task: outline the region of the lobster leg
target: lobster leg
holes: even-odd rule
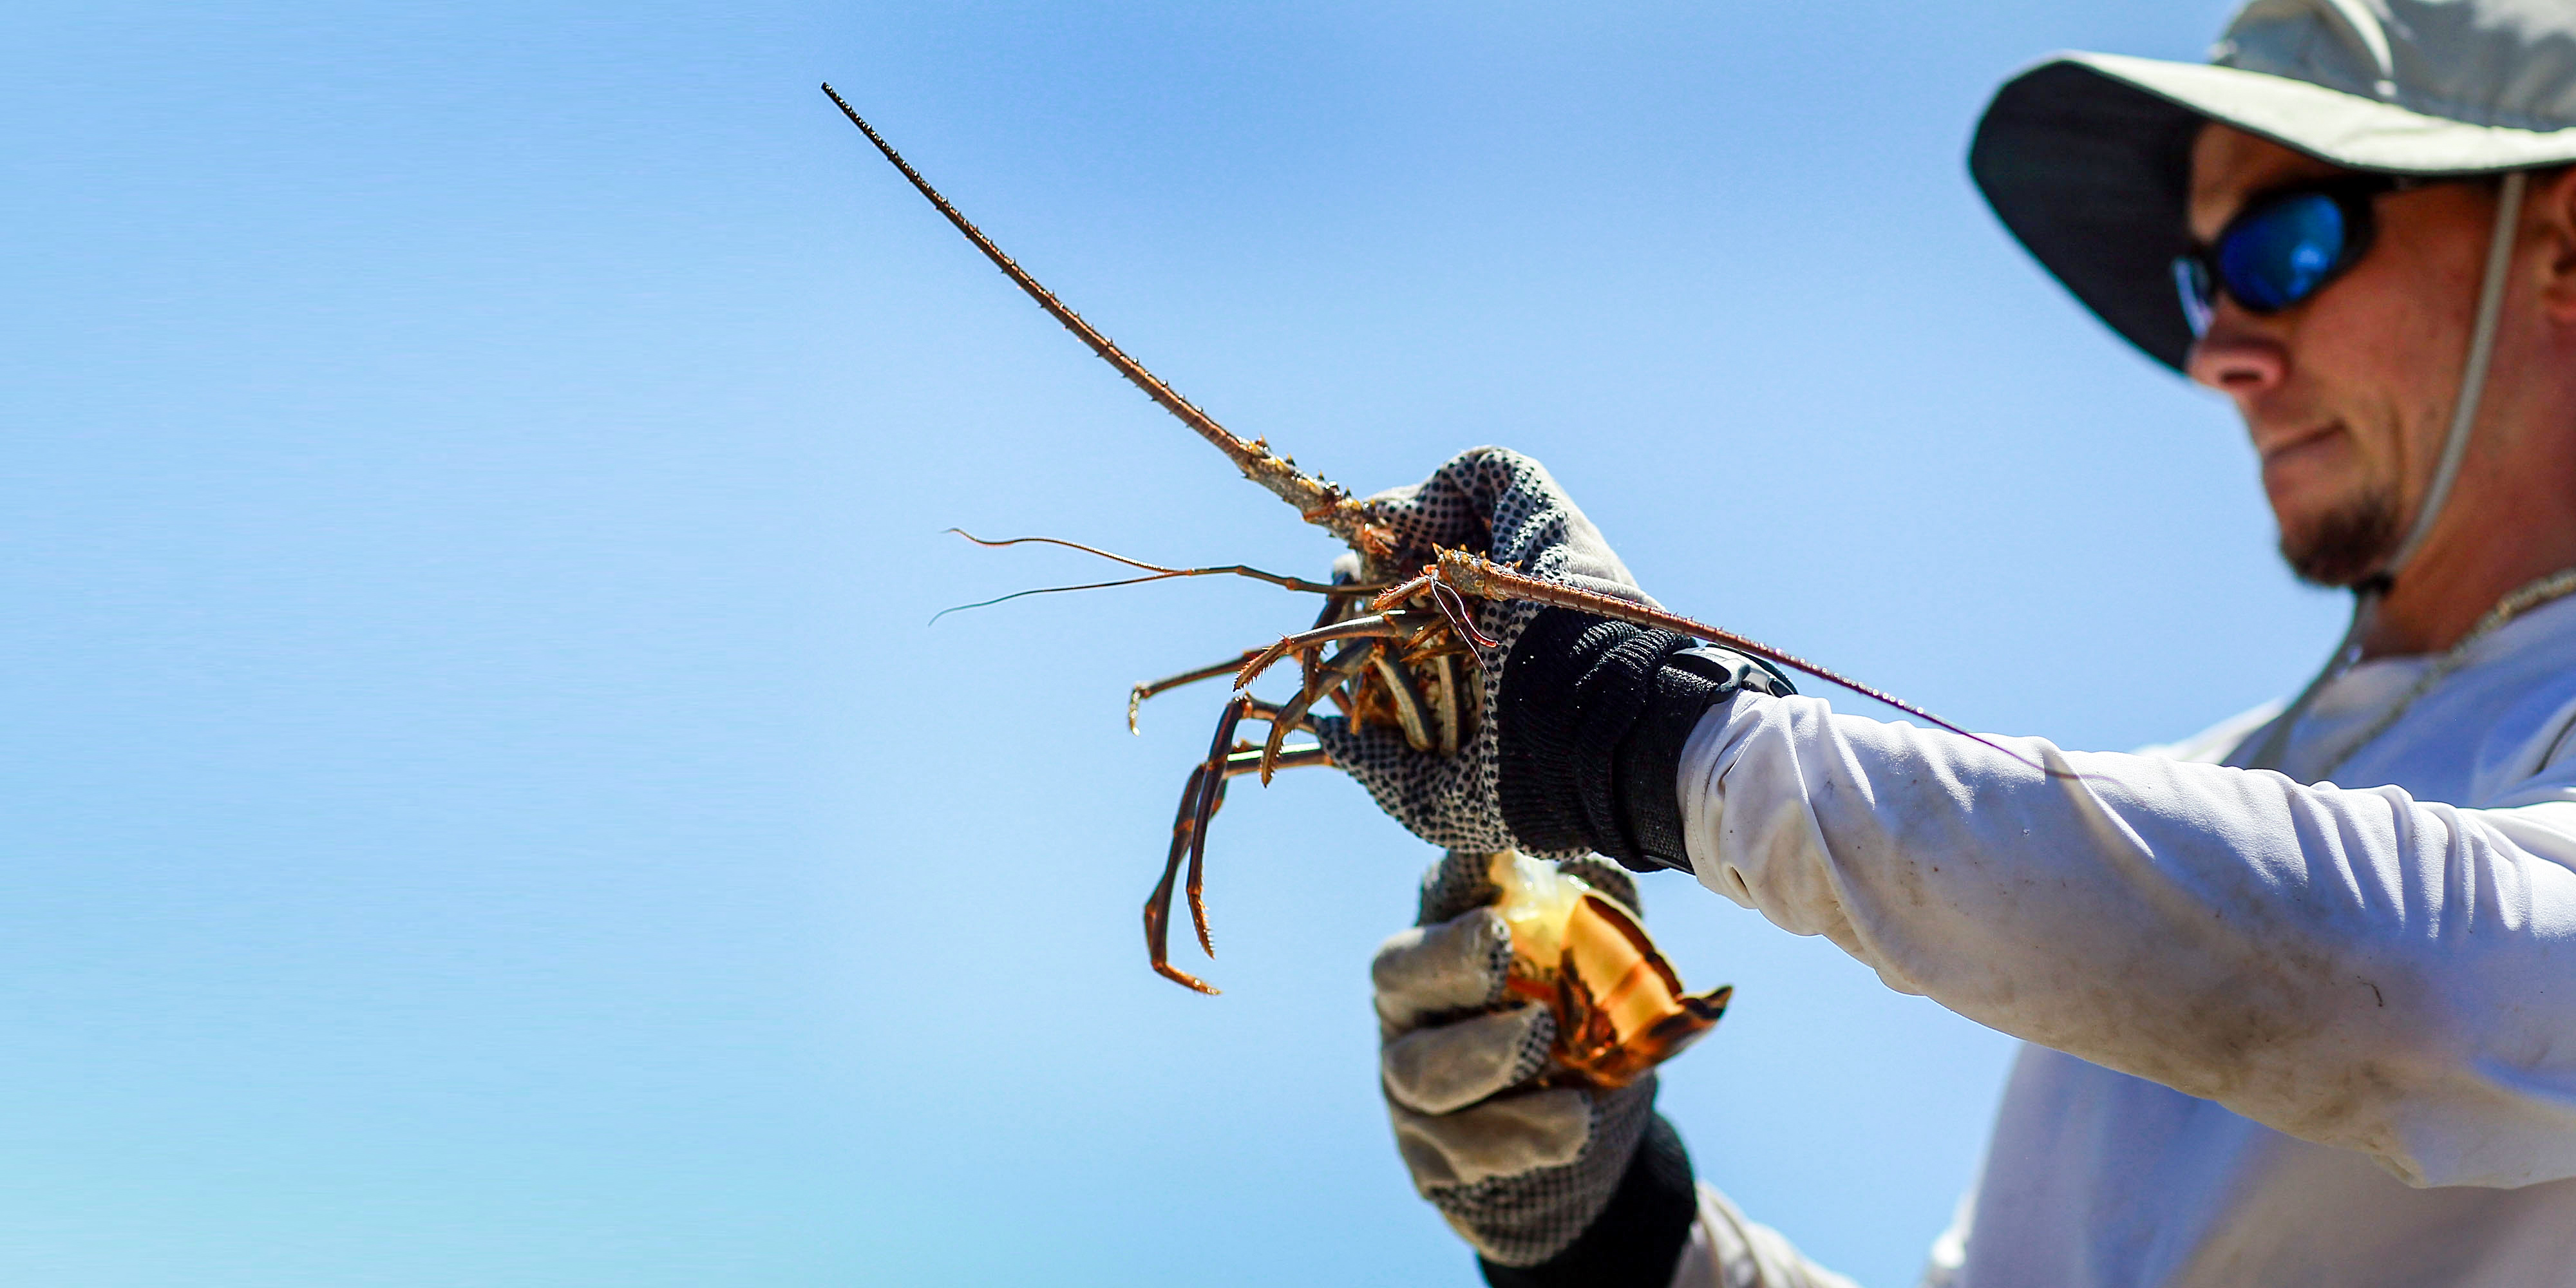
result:
[[[1359,601],[1359,596],[1328,596],[1313,625],[1316,630],[1332,625],[1349,617]],[[1313,686],[1316,679],[1316,667],[1319,654],[1316,650],[1302,650],[1297,654],[1301,672],[1301,689]],[[1350,711],[1350,704],[1337,688],[1332,691],[1336,705],[1347,715]],[[1246,663],[1251,659],[1248,653]]]
[[[1140,682],[1131,689],[1127,720],[1131,734],[1138,734],[1138,712],[1143,701],[1178,687],[1239,672],[1261,650],[1247,650],[1237,659],[1210,665],[1152,682]]]
[[[1298,768],[1314,766],[1328,766],[1332,763],[1324,748],[1318,743],[1301,743],[1285,747],[1274,761],[1274,768]],[[1237,750],[1229,753],[1226,771],[1229,778],[1256,771],[1263,755],[1261,751],[1239,746]]]
[[[1267,786],[1279,762],[1287,729],[1304,723],[1312,706],[1323,694],[1359,677],[1373,659],[1382,655],[1384,646],[1377,640],[1364,640],[1348,646],[1317,674],[1293,701],[1269,715],[1271,729],[1263,747],[1259,770],[1263,785]]]
[[[1235,728],[1251,711],[1255,701],[1241,694],[1229,702],[1224,711],[1205,766],[1207,773],[1189,833],[1189,863],[1184,892],[1193,927],[1203,952],[1212,959],[1213,950],[1203,897],[1203,865],[1208,826],[1224,797],[1228,776],[1225,772]]]
[[[1183,791],[1166,866],[1144,909],[1144,924],[1151,966],[1158,974],[1197,991],[1213,995],[1216,989],[1169,964],[1167,943],[1174,884],[1185,855],[1189,861],[1187,900],[1203,950],[1214,956],[1206,927],[1201,881],[1206,825],[1222,802],[1235,729],[1253,706],[1249,697],[1231,699],[1221,714],[1208,758],[1194,769]]]
[[[1237,675],[1236,690],[1240,693],[1273,664],[1296,651],[1335,641],[1359,638],[1401,638],[1421,625],[1422,614],[1393,610],[1355,618],[1284,637],[1248,660]]]
[[[1461,701],[1461,681],[1456,654],[1444,654],[1429,660],[1436,685],[1432,703],[1438,752],[1445,757],[1456,756],[1463,739],[1463,725]]]
[[[1143,912],[1144,927],[1151,966],[1156,973],[1201,993],[1213,995],[1219,991],[1169,964],[1167,942],[1173,889],[1187,845],[1187,830],[1191,824],[1195,801],[1201,793],[1207,772],[1205,764],[1193,768],[1182,795],[1182,810],[1175,825],[1170,854],[1160,879],[1145,904]]]
[[[1409,747],[1416,752],[1428,752],[1434,745],[1425,711],[1425,703],[1409,669],[1399,663],[1387,648],[1371,649],[1369,663],[1377,671],[1397,716],[1399,725]]]
[[[1159,974],[1196,991],[1214,996],[1219,990],[1168,963],[1168,935],[1173,899],[1185,855],[1190,865],[1183,890],[1202,949],[1213,957],[1202,895],[1202,868],[1207,825],[1222,802],[1227,779],[1259,771],[1265,759],[1264,751],[1233,740],[1234,731],[1245,718],[1269,719],[1275,727],[1303,723],[1302,718],[1245,697],[1230,701],[1220,719],[1209,759],[1194,768],[1183,790],[1166,866],[1143,908],[1143,922],[1151,967]],[[1321,745],[1307,743],[1285,748],[1274,760],[1274,766],[1299,767],[1331,764]]]

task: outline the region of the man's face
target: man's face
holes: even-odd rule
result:
[[[2374,198],[2377,235],[2363,259],[2313,298],[2269,317],[2250,314],[2222,294],[2210,327],[2188,358],[2189,375],[2235,400],[2261,462],[2263,486],[2278,522],[2282,554],[2301,578],[2322,585],[2349,585],[2369,575],[2394,551],[2434,472],[2458,385],[2494,201],[2489,185],[2453,182]],[[2193,148],[2189,219],[2194,238],[2208,242],[2250,201],[2287,185],[2339,174],[2337,168],[2225,126],[2205,125]]]

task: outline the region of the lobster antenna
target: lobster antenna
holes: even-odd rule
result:
[[[982,253],[1049,314],[1154,401],[1223,452],[1249,478],[1298,508],[1303,517],[1328,529],[1356,549],[1383,541],[1375,529],[1373,508],[1352,499],[1347,490],[1299,471],[1292,461],[1271,451],[1263,440],[1244,441],[1180,395],[1059,300],[961,214],[826,82],[820,89],[929,202]]]

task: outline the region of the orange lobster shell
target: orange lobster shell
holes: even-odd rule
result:
[[[1731,985],[1692,995],[1645,931],[1634,910],[1553,863],[1507,852],[1493,856],[1488,874],[1503,894],[1496,906],[1512,932],[1513,954],[1505,986],[1512,995],[1551,1007],[1558,1025],[1553,1057],[1572,1080],[1605,1089],[1626,1085],[1688,1046],[1716,1025],[1731,995]]]

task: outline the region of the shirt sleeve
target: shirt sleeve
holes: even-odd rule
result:
[[[1670,1288],[1857,1288],[1851,1280],[1809,1262],[1781,1233],[1748,1220],[1722,1193],[1704,1184],[1698,1189],[1698,1214],[1687,1245],[1675,1267]]]
[[[2542,791],[2511,808],[2467,809],[2415,800],[2399,789],[2304,786],[2278,774],[2120,754],[2064,752],[2041,739],[1979,740],[1833,713],[1822,700],[1744,695],[1706,715],[1685,750],[1679,780],[1688,852],[1700,881],[1790,931],[1828,937],[1900,991],[1922,995],[1995,1029],[2176,1088],[2303,1139],[2364,1151],[2409,1184],[2516,1186],[2576,1176],[2576,799]]]

